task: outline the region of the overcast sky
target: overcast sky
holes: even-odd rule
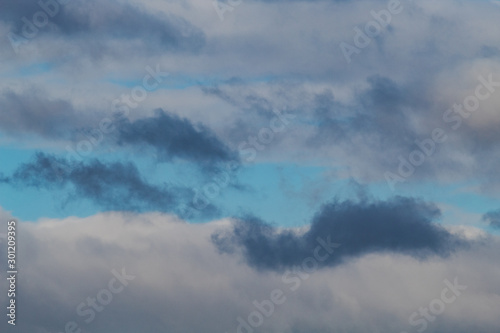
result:
[[[7,221],[18,221],[17,326],[11,327],[4,318],[0,323],[3,332],[40,333],[80,332],[263,333],[389,332],[400,333],[500,332],[500,291],[500,231],[500,34],[500,1],[360,0],[105,0],[0,0],[0,266],[0,277],[6,281]],[[1,283],[1,305],[7,307],[7,284]]]

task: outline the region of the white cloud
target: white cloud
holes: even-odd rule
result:
[[[251,302],[269,299],[271,291],[278,288],[283,290],[287,299],[284,304],[277,306],[273,315],[265,319],[261,329],[288,332],[298,329],[314,332],[348,331],[416,331],[408,322],[409,315],[439,296],[445,279],[452,281],[455,277],[469,288],[434,323],[430,323],[427,332],[466,332],[480,323],[482,332],[498,332],[497,314],[500,307],[500,289],[497,282],[500,266],[496,258],[500,245],[498,239],[490,239],[446,258],[432,258],[426,261],[389,253],[363,256],[335,268],[319,270],[303,281],[295,292],[290,290],[291,283],[283,283],[281,273],[254,270],[245,264],[241,256],[218,253],[210,240],[211,233],[232,224],[228,219],[204,224],[188,224],[172,216],[155,213],[143,214],[106,213],[85,218],[47,219],[34,223],[19,222],[19,290],[18,305],[24,314],[18,320],[20,332],[62,332],[66,321],[76,321],[83,329],[94,332],[124,331],[157,332],[163,330],[171,332],[236,332],[238,316],[245,318],[255,309]],[[106,287],[114,269],[120,271],[122,267],[136,278],[88,325],[75,312],[77,305]]]

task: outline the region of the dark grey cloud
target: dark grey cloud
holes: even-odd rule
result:
[[[66,40],[78,45],[83,42],[87,46],[86,51],[95,56],[100,56],[104,50],[108,49],[109,40],[135,40],[141,43],[141,47],[137,48],[136,52],[147,51],[151,52],[172,51],[184,51],[193,52],[201,49],[205,43],[205,35],[201,30],[177,15],[148,12],[141,6],[128,3],[113,1],[82,1],[78,0],[66,1],[60,1],[67,4],[62,5],[57,1],[40,1],[45,4],[43,9],[36,0],[26,0],[15,2],[4,0],[0,0],[0,6],[3,10],[0,15],[0,19],[10,25],[11,31],[21,37],[31,39],[43,35],[49,35],[63,37],[71,37]],[[39,12],[48,12],[49,23],[39,28],[28,28],[25,18],[32,24],[34,15]],[[38,30],[33,34],[33,29]]]
[[[45,95],[42,90],[31,88],[21,92],[5,91],[0,97],[0,131],[14,137],[34,135],[52,140],[68,140],[76,143],[94,136],[94,140],[97,146],[102,144],[123,147],[134,146],[142,148],[149,147],[154,149],[160,161],[170,161],[174,159],[182,159],[196,163],[205,168],[209,167],[213,168],[219,162],[231,162],[238,163],[238,155],[228,147],[208,128],[202,124],[194,124],[189,120],[159,109],[154,116],[132,121],[115,113],[114,120],[109,119],[109,132],[104,133],[100,131],[99,125],[102,118],[97,111],[88,110],[82,111],[76,109],[70,101],[51,98]]]
[[[339,264],[345,259],[375,252],[388,251],[424,258],[433,255],[445,256],[451,253],[456,247],[466,244],[432,221],[439,217],[440,211],[433,205],[411,198],[397,197],[391,200],[380,202],[367,202],[337,201],[324,205],[319,213],[314,218],[309,230],[302,235],[289,231],[280,231],[256,218],[245,218],[237,221],[230,232],[213,233],[212,240],[220,251],[230,253],[241,247],[248,264],[261,269],[281,269],[301,264],[304,259],[313,255],[315,248],[319,246],[318,238],[332,245],[332,254],[321,265],[332,266]]]
[[[187,213],[187,209],[180,207],[192,206],[191,201],[194,195],[192,190],[181,185],[169,184],[163,184],[153,185],[144,179],[135,165],[130,162],[104,162],[94,159],[84,162],[59,158],[53,155],[42,153],[36,153],[32,161],[19,165],[11,176],[0,175],[0,183],[10,184],[15,187],[30,187],[41,189],[62,190],[71,188],[67,201],[79,199],[87,199],[106,210],[141,211],[151,210],[177,213],[182,216]],[[215,214],[217,209],[212,205],[208,205],[201,213],[208,216]]]
[[[499,210],[491,211],[483,215],[483,221],[484,221],[488,222],[491,227],[500,229],[500,208]]]
[[[233,152],[222,142],[217,137],[211,130],[201,124],[193,124],[189,120],[159,109],[154,117],[144,118],[133,121],[123,118],[117,121],[117,126],[118,130],[117,139],[119,145],[135,145],[141,147],[154,147],[160,160],[169,161],[175,158],[179,158],[198,163],[202,165],[213,165],[219,162],[237,161],[237,155]]]

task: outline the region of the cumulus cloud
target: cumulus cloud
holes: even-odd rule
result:
[[[496,259],[500,244],[496,238],[458,251],[451,257],[432,257],[427,261],[388,252],[367,254],[346,260],[343,264],[308,273],[288,271],[292,283],[276,272],[263,272],[250,267],[234,256],[220,253],[211,240],[211,235],[218,230],[232,231],[233,225],[229,220],[214,221],[206,224],[188,224],[172,216],[156,213],[142,214],[106,213],[84,218],[44,219],[34,223],[18,222],[19,267],[17,304],[23,312],[15,328],[20,332],[63,332],[67,322],[74,321],[82,331],[103,332],[150,332],[167,331],[175,333],[202,331],[211,333],[224,332],[237,332],[240,318],[246,321],[253,311],[258,311],[254,303],[269,300],[272,290],[280,289],[286,298],[257,329],[290,333],[299,330],[313,332],[349,331],[354,332],[378,331],[412,332],[421,326],[409,324],[409,317],[416,312],[419,320],[424,318],[418,311],[441,297],[447,279],[468,287],[432,321],[428,321],[426,332],[468,332],[493,333],[499,330],[497,315],[500,305],[500,291],[497,281],[499,266]],[[88,298],[105,299],[103,290],[109,288],[109,281],[115,277],[113,270],[122,273],[122,269],[127,275],[135,277],[99,311],[93,310],[96,318],[88,323],[89,314],[79,315],[76,308],[89,311]],[[0,264],[2,279],[6,268],[3,260]],[[0,253],[4,258],[6,249],[2,246]],[[3,320],[0,324],[3,330],[7,324]],[[446,297],[454,296],[447,290]]]
[[[324,205],[314,218],[308,231],[300,235],[287,230],[281,231],[255,218],[239,220],[230,233],[215,233],[212,237],[214,243],[222,252],[231,253],[237,248],[243,248],[243,253],[248,263],[258,268],[279,270],[296,265],[310,255],[319,244],[332,254],[320,264],[324,266],[334,266],[349,258],[355,257],[370,253],[387,251],[411,255],[422,258],[432,254],[446,256],[465,243],[434,222],[441,214],[435,206],[410,198],[398,197],[384,202],[366,202],[337,201]]]

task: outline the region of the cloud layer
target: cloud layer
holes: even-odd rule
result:
[[[314,332],[360,332],[373,331],[416,332],[421,325],[409,324],[409,317],[441,296],[446,280],[468,286],[434,321],[428,321],[426,332],[470,332],[491,333],[499,331],[497,315],[500,306],[500,290],[496,279],[500,269],[496,258],[499,248],[498,240],[486,238],[467,249],[460,249],[451,257],[434,256],[425,261],[396,253],[386,252],[353,257],[339,265],[311,272],[306,277],[303,271],[288,270],[288,275],[294,282],[283,280],[283,273],[255,270],[237,256],[220,253],[211,241],[211,234],[221,230],[232,232],[235,225],[229,220],[216,221],[206,224],[189,224],[167,215],[146,214],[105,213],[86,218],[48,219],[33,223],[18,222],[19,250],[18,304],[23,313],[16,328],[19,332],[63,332],[67,322],[73,321],[83,330],[95,332],[156,332],[166,330],[175,333],[193,331],[216,332],[237,332],[239,317],[245,320],[257,309],[253,303],[270,299],[271,291],[281,289],[287,301],[279,305],[258,329],[289,333],[307,329]],[[112,271],[123,272],[134,277],[100,312],[94,310],[95,318],[88,323],[89,315],[80,315],[75,311],[80,304],[85,304],[80,310],[89,310],[87,298],[105,297],[99,293],[109,287],[109,282],[114,276]],[[346,241],[338,250],[351,247]],[[5,272],[5,262],[1,261],[1,272]],[[5,256],[5,247],[1,246],[0,255]],[[414,319],[422,320],[423,316],[418,314]]]

